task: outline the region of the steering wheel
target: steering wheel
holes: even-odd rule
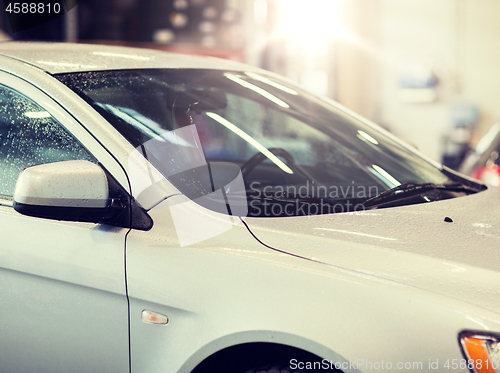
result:
[[[264,161],[267,157],[263,153],[259,152],[246,161],[241,167],[241,172],[244,179],[258,164]],[[295,160],[293,156],[286,150],[282,148],[271,148],[267,150],[275,155],[283,157],[289,165],[295,164]]]

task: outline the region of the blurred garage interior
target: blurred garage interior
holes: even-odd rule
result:
[[[114,44],[154,48],[233,59],[274,71],[302,84],[310,90],[338,101],[348,108],[377,123],[418,148],[422,153],[457,170],[467,149],[474,146],[500,117],[500,50],[500,2],[490,0],[181,0],[66,0],[63,4],[69,9],[64,15],[42,25],[14,33],[6,12],[0,19],[1,39],[61,41]]]

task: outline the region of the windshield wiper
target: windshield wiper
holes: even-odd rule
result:
[[[469,194],[476,193],[483,190],[482,186],[477,187],[465,185],[463,183],[457,182],[444,184],[422,183],[418,183],[408,182],[383,192],[376,196],[368,199],[363,203],[365,207],[373,207],[416,196],[420,196],[422,193],[430,191],[441,191],[463,193]]]
[[[364,198],[356,198],[336,199],[325,197],[314,196],[298,193],[288,193],[290,192],[264,196],[260,195],[248,195],[249,201],[249,208],[254,208],[259,211],[260,216],[292,216],[317,215],[334,213],[351,212],[363,207]],[[248,216],[256,216],[255,213]]]
[[[365,198],[354,197],[350,198],[346,196],[337,198],[333,198],[325,196],[318,195],[318,196],[307,194],[288,192],[283,192],[278,195],[276,192],[275,195],[268,199],[280,200],[285,201],[297,201],[305,203],[318,204],[328,204],[332,205],[339,204],[351,204],[362,203],[367,199]]]

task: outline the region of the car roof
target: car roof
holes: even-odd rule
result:
[[[259,70],[237,62],[209,57],[204,57],[174,53],[151,49],[91,44],[61,43],[26,42],[5,42],[0,44],[0,55],[24,62],[37,67],[52,74],[59,73],[128,69],[167,68],[187,68],[237,70]]]

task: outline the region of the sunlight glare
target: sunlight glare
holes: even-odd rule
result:
[[[338,16],[339,6],[344,0],[310,0],[306,2],[302,0],[275,0],[282,12],[282,25],[280,33],[297,38],[302,42],[306,42],[310,45],[313,44],[322,43],[321,39],[332,37],[347,37],[347,33],[342,27],[339,22]]]

